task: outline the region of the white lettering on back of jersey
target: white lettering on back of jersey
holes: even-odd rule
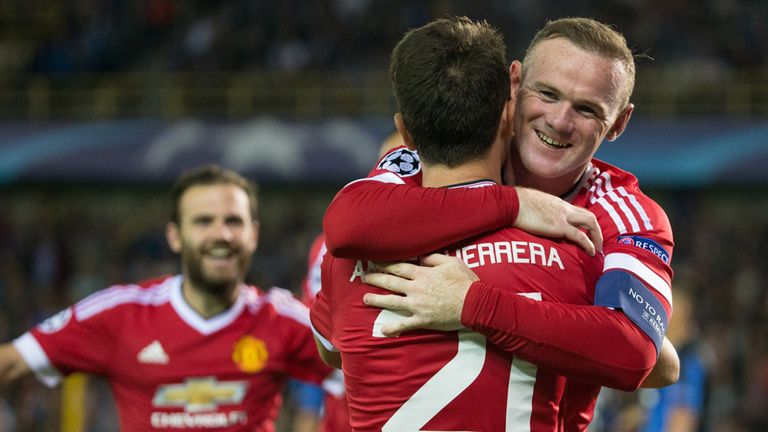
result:
[[[351,276],[349,280],[351,282],[353,282],[356,277],[361,278],[363,278],[362,277],[364,273],[364,268],[363,263],[361,260],[357,260]]]
[[[367,272],[374,272],[380,270],[380,267],[375,264],[371,261],[365,262],[361,260],[357,260],[349,281],[354,282],[355,278],[361,278]]]
[[[470,268],[492,264],[506,263],[517,264],[530,264],[548,267],[556,266],[564,271],[564,265],[557,249],[550,246],[545,246],[539,243],[522,241],[511,241],[509,242],[488,242],[468,245],[447,254],[461,258]]]

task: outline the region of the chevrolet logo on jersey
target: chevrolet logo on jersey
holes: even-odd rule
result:
[[[244,398],[248,382],[242,381],[224,381],[220,382],[214,377],[199,377],[187,379],[184,383],[163,385],[159,387],[153,399],[153,406],[158,407],[184,407],[186,412],[216,411],[220,405],[229,405],[240,404]]]

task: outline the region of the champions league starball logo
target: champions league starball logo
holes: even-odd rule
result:
[[[382,159],[377,168],[392,172],[402,177],[406,177],[414,175],[420,171],[420,161],[417,153],[403,148],[391,153]]]
[[[72,308],[67,308],[52,316],[44,321],[37,326],[39,330],[44,333],[49,334],[57,332],[63,328],[69,322],[72,317]]]
[[[619,244],[630,245],[634,245],[634,242],[632,238],[626,237],[620,237],[618,241]]]

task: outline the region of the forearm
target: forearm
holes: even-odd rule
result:
[[[475,282],[468,292],[462,312],[462,324],[485,335],[492,343],[538,366],[580,381],[626,390],[636,390],[656,363],[656,352],[653,342],[621,312],[602,307],[573,305],[548,302],[538,302],[509,291],[499,289],[482,282]]]
[[[0,386],[11,382],[31,372],[30,368],[13,345],[11,343],[0,345]]]
[[[459,240],[513,224],[516,218],[519,205],[515,188],[498,186],[453,189],[439,188],[427,188],[370,181],[360,181],[346,187],[334,198],[324,217],[323,226],[329,252],[336,257],[389,261],[405,259],[431,252]]]
[[[672,343],[666,337],[662,344],[661,352],[658,360],[650,373],[643,382],[641,387],[648,388],[658,388],[670,385],[675,383],[679,380],[680,366],[680,362],[679,357]]]

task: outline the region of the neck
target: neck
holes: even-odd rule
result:
[[[239,283],[231,287],[221,290],[221,292],[212,292],[215,290],[206,290],[195,286],[186,276],[182,285],[182,294],[186,302],[197,312],[204,318],[209,318],[224,311],[233,305],[237,297],[239,289]]]
[[[512,158],[512,176],[508,170],[508,175],[506,179],[507,183],[539,190],[553,195],[562,197],[572,191],[586,170],[587,166],[581,167],[571,172],[555,178],[546,178],[538,176],[527,170],[517,158]]]
[[[425,187],[443,187],[486,179],[491,180],[497,183],[501,183],[500,164],[489,161],[490,157],[485,159],[469,162],[456,167],[450,168],[444,165],[431,165],[424,162],[422,176],[422,185]]]

